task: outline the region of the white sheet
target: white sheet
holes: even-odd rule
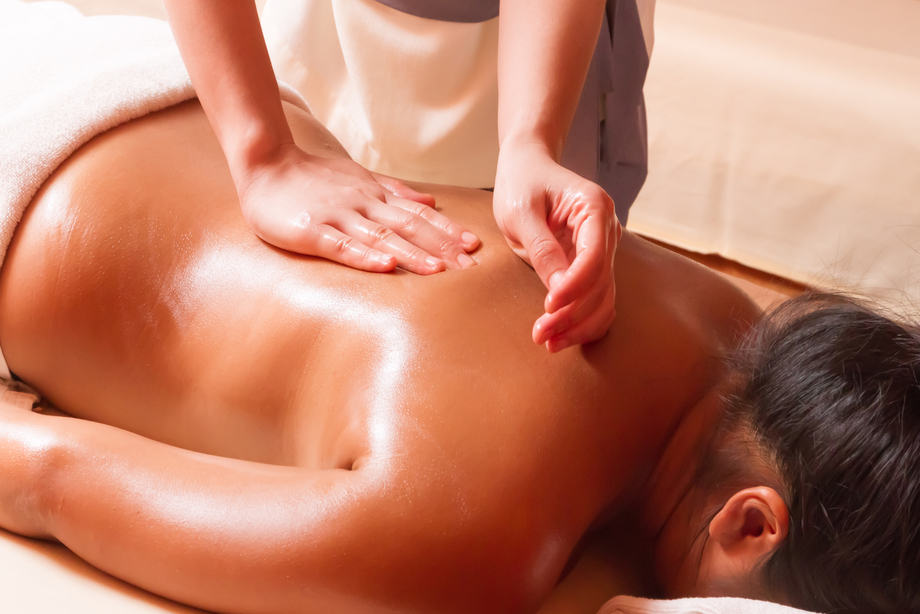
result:
[[[23,538],[0,531],[0,611],[11,614],[97,614],[106,613],[129,614],[193,614],[201,611],[174,603],[143,591],[96,570],[78,559],[61,546]]]
[[[670,600],[656,600],[625,596],[619,596],[606,603],[597,614],[811,614],[807,612],[773,603],[755,600],[734,598],[690,598]]]
[[[659,0],[656,18],[656,44],[647,86],[651,160],[648,181],[629,217],[631,229],[692,251],[720,254],[753,267],[810,284],[853,288],[894,301],[915,314],[920,303],[920,35],[920,3],[915,0],[771,0]]]

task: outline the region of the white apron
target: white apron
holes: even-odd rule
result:
[[[381,4],[375,0],[267,0],[260,19],[277,77],[300,91],[316,117],[340,140],[353,159],[372,170],[410,180],[475,187],[493,186],[498,153],[497,118],[497,66],[498,18],[478,23],[459,23],[418,17]]]

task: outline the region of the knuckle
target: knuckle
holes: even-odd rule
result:
[[[407,211],[400,218],[398,222],[399,227],[403,229],[407,233],[411,235],[416,233],[419,229],[422,222],[422,218],[415,214]]]
[[[607,192],[601,189],[599,199],[602,204],[604,212],[609,216],[615,217],[615,204],[613,200],[607,193]]]
[[[375,243],[384,243],[392,239],[395,234],[393,230],[386,226],[382,225],[379,225],[372,228],[369,232],[371,240]]]
[[[530,242],[528,250],[533,260],[545,261],[551,258],[555,250],[555,246],[553,241],[546,237],[536,237]]]
[[[440,231],[450,236],[453,241],[457,242],[461,241],[463,231],[458,225],[453,224],[450,220],[435,218],[429,222]]]
[[[606,191],[600,186],[594,183],[587,183],[581,191],[586,204],[590,209],[608,216],[612,215],[615,209],[613,200]]]
[[[428,255],[420,249],[415,247],[408,250],[408,254],[409,259],[415,262],[421,262],[425,260]]]
[[[441,241],[438,249],[441,254],[451,254],[457,250],[456,244],[451,239],[446,239]]]
[[[350,237],[344,236],[335,240],[334,246],[334,250],[336,254],[342,255],[348,253],[351,249],[355,241]]]
[[[592,199],[597,201],[605,206],[608,206],[612,204],[612,202],[605,190],[596,184],[592,184],[589,189],[589,194]]]
[[[310,211],[301,211],[294,220],[294,226],[300,231],[304,231],[310,229],[314,222],[314,218]]]

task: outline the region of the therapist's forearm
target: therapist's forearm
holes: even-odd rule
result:
[[[498,122],[500,145],[504,147],[514,143],[534,144],[546,148],[555,159],[559,160],[567,133],[576,109],[601,26],[605,0],[501,0],[499,24],[499,109]]]
[[[255,3],[250,0],[165,0],[171,26],[200,101],[216,134],[236,181],[282,146],[294,142],[283,113],[279,91],[261,30]]]

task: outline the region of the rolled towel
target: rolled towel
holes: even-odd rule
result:
[[[627,596],[618,596],[604,604],[597,614],[817,614],[770,602],[737,598],[689,598],[669,600],[650,599]]]

